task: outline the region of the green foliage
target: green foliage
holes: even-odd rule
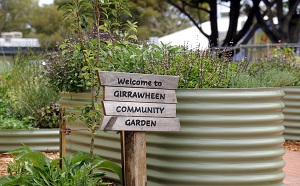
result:
[[[30,36],[31,37],[37,37],[39,40],[39,42],[43,48],[56,48],[59,42],[60,44],[64,39],[65,32],[62,27],[61,24],[61,17],[62,15],[58,12],[57,11],[57,6],[53,4],[49,5],[41,7],[37,6],[32,8],[29,21],[31,26],[34,28],[34,33],[33,30]]]
[[[127,2],[131,5],[130,10],[132,17],[124,17],[129,19],[133,22],[137,22],[138,27],[137,30],[138,30],[137,35],[140,40],[147,40],[151,36],[156,36],[158,37],[167,35],[186,28],[191,27],[190,22],[187,17],[183,16],[176,8],[170,5],[166,1],[154,0],[142,0],[144,1],[136,0],[130,0]],[[201,14],[200,16],[204,19],[206,18]]]
[[[28,120],[28,118],[23,118],[25,119],[20,120],[14,117],[14,115],[11,111],[9,101],[3,97],[2,96],[2,100],[0,96],[0,130],[5,129],[31,129],[33,128]]]
[[[13,115],[13,114],[10,109],[10,106],[8,100],[2,98],[1,100],[0,98],[0,129],[30,129],[32,128],[30,124],[29,124],[27,120],[22,120],[16,119]]]
[[[51,101],[50,104],[36,111],[34,118],[34,126],[37,128],[59,128],[60,118],[60,105],[57,103],[53,101]]]
[[[0,98],[0,117],[8,118],[12,116],[11,110],[10,109],[9,102],[5,99],[1,98],[3,99]]]
[[[29,33],[30,29],[28,28],[29,22],[29,17],[31,9],[29,9],[33,6],[37,6],[37,4],[34,5],[33,0],[21,0],[23,1],[17,0],[1,0],[0,3],[0,18],[1,22],[0,27],[0,33],[3,32],[16,31],[20,31],[25,35]]]
[[[58,10],[62,12],[63,23],[69,27],[69,35],[77,40],[68,38],[59,47],[61,59],[70,62],[69,65],[78,67],[75,72],[69,70],[70,74],[65,75],[71,79],[79,77],[83,79],[84,86],[79,85],[81,82],[72,87],[76,90],[80,87],[89,89],[91,93],[90,103],[81,108],[81,113],[80,118],[87,126],[91,130],[90,159],[92,165],[95,160],[93,155],[94,147],[94,140],[98,122],[102,115],[100,107],[97,103],[97,87],[99,87],[98,72],[101,68],[101,64],[105,58],[103,54],[111,53],[111,48],[115,48],[117,43],[121,42],[125,44],[136,39],[136,24],[129,21],[122,22],[120,18],[125,15],[130,16],[127,0],[104,0],[100,1],[96,0],[74,0],[71,2],[67,2],[59,5]],[[60,81],[63,83],[59,83],[59,88],[62,90],[73,90],[69,88],[72,82]],[[48,72],[54,72],[58,69],[51,68]],[[62,77],[52,76],[56,78],[63,79]],[[51,82],[56,82],[53,78]],[[73,119],[75,117],[69,117]],[[72,59],[77,58],[77,60]]]
[[[102,70],[123,72],[142,73],[149,74],[172,75],[180,76],[179,88],[212,88],[229,87],[229,76],[228,72],[230,69],[228,57],[217,57],[218,53],[213,53],[209,50],[195,50],[197,51],[188,50],[182,46],[158,45],[153,44],[140,46],[135,44],[129,43],[123,44],[120,43],[106,51],[102,51],[103,63]]]
[[[58,92],[48,81],[48,80],[44,75],[44,71],[42,67],[44,56],[30,52],[24,54],[20,53],[16,56],[15,56],[11,70],[1,74],[2,78],[0,89],[1,89],[1,103],[5,103],[5,107],[1,108],[2,112],[4,109],[7,113],[0,112],[3,122],[7,126],[4,128],[24,128],[24,125],[28,125],[28,129],[35,123],[35,127],[40,127],[49,128],[58,126],[58,119],[53,120],[54,118],[49,122],[44,119],[50,115],[42,115],[44,107],[48,106],[50,102],[58,99]],[[12,124],[15,120],[16,125]],[[26,122],[23,121],[25,117]]]
[[[49,79],[49,83],[57,88],[61,91],[72,92],[83,92],[88,90],[87,81],[79,76],[83,73],[81,69],[82,69],[84,65],[82,62],[84,57],[79,53],[65,52],[63,56],[61,55],[61,51],[55,51],[48,54],[46,63],[45,68],[45,76]],[[71,43],[70,42],[71,39],[65,42],[66,46],[61,46],[61,49],[67,51],[72,51],[72,48],[70,48]]]
[[[231,79],[231,83],[230,87],[233,88],[246,88],[267,87],[281,87],[289,85],[292,85],[297,79],[294,73],[286,69],[280,70],[282,69],[272,68],[270,69],[264,70],[266,69],[261,69],[254,74],[247,72],[245,72],[238,74]]]
[[[13,162],[9,164],[8,169],[9,176],[5,176],[0,179],[0,185],[5,186],[19,185],[30,186],[39,186],[43,185],[54,186],[99,186],[108,185],[108,183],[102,183],[101,179],[107,174],[102,170],[108,170],[118,175],[122,182],[122,171],[121,167],[114,163],[108,160],[106,160],[96,155],[94,157],[94,162],[91,164],[89,163],[90,155],[84,152],[78,152],[61,160],[59,159],[55,159],[51,161],[42,153],[37,151],[32,151],[28,146],[24,145],[24,147],[20,149],[12,150],[6,154],[17,154]],[[96,170],[97,168],[103,171],[91,175],[91,170]],[[59,165],[60,161],[63,162],[61,166]]]
[[[127,0],[103,1],[76,0],[62,4],[57,9],[62,12],[64,25],[70,25],[70,34],[71,38],[66,39],[59,47],[61,53],[56,53],[55,57],[49,58],[47,71],[52,82],[62,91],[71,91],[80,92],[88,89],[91,90],[91,101],[82,109],[80,118],[91,128],[95,128],[94,124],[101,118],[100,106],[96,102],[97,97],[95,93],[98,85],[97,72],[107,65],[112,66],[109,64],[111,56],[121,47],[129,45],[131,41],[136,40],[136,24],[129,21],[123,22],[121,18],[124,16],[130,16]],[[61,68],[61,64],[66,64],[65,68]],[[57,63],[58,57],[62,62]],[[78,38],[77,40],[72,38]]]
[[[1,67],[0,72],[0,98],[2,98],[6,97],[6,95],[8,91],[11,84],[10,78],[11,80],[11,75],[9,73],[11,67],[10,66],[9,62],[4,62],[0,61],[0,69]]]
[[[0,130],[7,129],[33,129],[33,128],[28,120],[27,119],[29,118],[25,118],[21,120],[17,119],[12,117],[12,118],[9,117],[7,118],[0,116]]]
[[[300,69],[297,65],[296,56],[293,50],[289,48],[281,48],[277,47],[270,50],[266,56],[261,58],[256,61],[249,64],[246,62],[242,62],[247,64],[245,68],[240,73],[236,73],[231,80],[231,87],[243,88],[262,87],[278,87],[289,86],[300,85]]]
[[[30,54],[28,55],[20,54],[14,58],[13,67],[11,71],[11,77],[12,85],[9,92],[8,91],[8,96],[11,101],[11,106],[14,113],[23,117],[29,116],[33,116],[36,109],[39,109],[49,104],[51,100],[56,100],[58,95],[56,90],[49,84],[47,80],[43,75],[42,64],[44,57],[40,55],[36,55]]]

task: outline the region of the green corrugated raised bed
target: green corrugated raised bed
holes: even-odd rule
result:
[[[284,127],[285,127],[284,136],[286,140],[293,140],[300,141],[300,86],[292,86],[290,87],[283,87],[283,90],[285,94],[283,101],[284,101],[285,107],[283,111],[284,115],[285,115],[285,119],[283,123]]]
[[[0,152],[3,153],[14,149],[23,147],[23,144],[25,144],[31,148],[32,150],[45,151],[59,151],[60,146],[59,137],[59,129],[44,129],[24,130],[18,129],[16,130],[0,130]]]
[[[275,186],[284,185],[282,182],[285,176],[283,169],[285,162],[281,159],[285,152],[282,146],[285,140],[282,134],[284,130],[282,123],[284,116],[282,112],[284,105],[282,101],[284,94],[282,90],[274,88],[264,88],[260,89],[183,89],[177,90],[177,115],[181,122],[182,131],[174,133],[147,132],[147,167],[148,185],[155,186],[163,185],[174,186],[197,186],[201,185],[210,186],[227,186],[231,185],[248,186]],[[116,162],[121,162],[121,153],[119,139],[119,135],[114,132],[105,133],[98,130],[95,143],[96,153],[105,158],[109,158]],[[67,152],[71,153],[80,150],[89,151],[89,133],[84,131],[72,131],[67,140]],[[72,123],[70,127],[79,127],[85,125],[78,123]]]

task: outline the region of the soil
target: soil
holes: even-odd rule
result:
[[[0,154],[0,177],[6,175],[7,175],[7,166],[9,163],[9,162],[13,160],[13,159],[12,155],[2,154]],[[283,146],[284,146],[285,149],[295,151],[300,152],[300,141],[286,141]],[[43,152],[50,160],[54,159],[59,158],[59,152]],[[114,184],[110,185],[112,186],[116,185]]]

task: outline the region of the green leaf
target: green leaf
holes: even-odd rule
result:
[[[70,50],[66,49],[62,51],[62,54],[63,56]]]
[[[18,178],[14,176],[6,176],[2,179],[1,177],[0,181],[0,185],[3,186],[23,186],[25,182],[22,176],[21,176]]]
[[[29,161],[33,163],[33,165],[43,170],[46,168],[49,163],[49,161],[47,157],[42,153],[37,151],[32,151],[34,152],[30,152],[26,154],[21,157],[21,160]]]
[[[62,43],[61,45],[60,43],[59,49],[62,49],[66,47],[68,45],[66,43]]]
[[[24,151],[24,148],[17,148],[19,149],[14,149],[9,151],[3,154],[19,154]]]
[[[28,152],[32,152],[32,151],[27,145],[23,144],[24,149]]]
[[[61,11],[59,10],[64,9],[71,7],[69,6],[72,6],[72,3],[68,2],[70,3],[65,3],[67,2],[60,4],[57,9],[57,11]]]
[[[84,66],[84,68],[83,66],[81,70],[84,71],[89,68],[88,66]]]
[[[105,31],[103,32],[108,32],[108,30],[106,26],[102,25],[101,25],[97,28],[100,30]]]
[[[115,163],[108,160],[99,159],[95,159],[94,161],[95,163],[93,165],[93,169],[97,168],[100,169],[104,169],[109,170],[117,174],[119,178],[121,183],[122,183],[123,178],[122,175],[122,168],[118,165]]]
[[[101,69],[97,67],[95,67],[91,70],[96,71],[100,71]]]

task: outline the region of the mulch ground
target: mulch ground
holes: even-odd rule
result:
[[[0,177],[6,175],[7,175],[7,166],[13,159],[12,155],[0,154]],[[300,141],[286,141],[283,146],[284,146],[285,149],[295,151],[300,152]],[[59,158],[59,153],[57,152],[43,152],[50,160],[54,159]],[[111,185],[113,186],[115,184]]]
[[[288,150],[290,150],[300,152],[300,141],[286,141],[284,144],[284,148]]]

